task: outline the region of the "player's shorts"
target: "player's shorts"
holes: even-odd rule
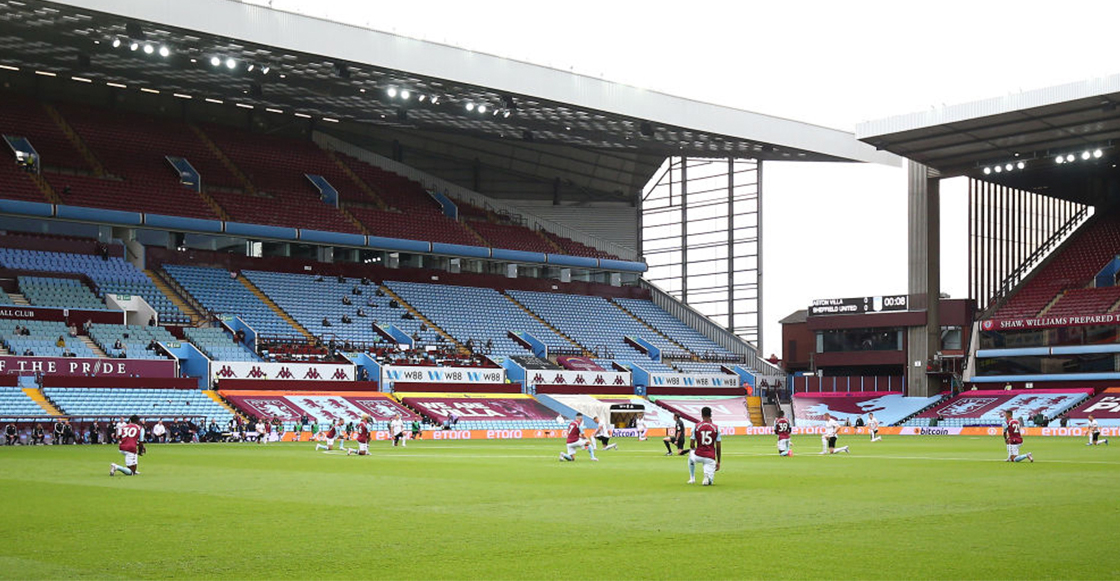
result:
[[[609,436],[596,436],[596,439],[604,446],[609,444],[610,438]]]
[[[368,442],[364,442],[366,443],[360,443],[358,444],[358,448],[359,452],[368,453],[368,449],[369,445]]]
[[[1012,457],[1020,455],[1020,444],[1007,444],[1007,448],[1008,456]]]
[[[784,452],[789,450],[790,446],[790,439],[779,439],[777,443],[777,447],[779,452]]]
[[[710,479],[714,477],[716,466],[716,460],[714,459],[696,455],[695,451],[690,451],[689,457],[692,462],[703,466],[703,472],[705,476]]]
[[[835,448],[835,447],[837,441],[837,437],[836,436],[832,436],[827,438],[828,442],[828,447],[831,448]]]
[[[567,444],[567,454],[571,455],[580,450],[585,448],[589,444],[589,440],[581,438],[575,442]]]
[[[1094,443],[1098,442],[1100,434],[1100,432],[1093,432],[1091,435],[1091,439],[1093,443]]]
[[[133,466],[138,464],[138,454],[121,450],[120,449],[120,453],[124,456],[124,466]]]
[[[393,435],[393,439],[396,441],[398,441],[402,438],[404,437],[403,431],[402,433],[397,433]]]
[[[874,429],[870,431],[873,436],[878,434],[879,430],[878,429]]]
[[[327,442],[327,446],[333,448],[335,440],[334,438],[327,438],[326,441]]]

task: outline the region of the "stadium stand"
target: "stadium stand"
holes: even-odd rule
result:
[[[533,252],[548,253],[556,253],[557,249],[550,244],[547,240],[533,231],[521,226],[509,225],[487,222],[471,222],[471,227],[487,240],[492,247],[515,249]]]
[[[545,230],[540,230],[539,233],[559,246],[562,250],[562,254],[595,258],[618,259],[618,257],[609,253],[601,251],[597,249],[584,244]]]
[[[79,339],[71,336],[69,329],[64,322],[38,321],[27,321],[7,319],[0,319],[0,341],[9,352],[15,355],[23,355],[28,352],[36,356],[63,357],[67,350],[77,357],[95,357],[94,352]],[[26,330],[24,333],[16,334],[16,326]],[[65,346],[57,345],[60,338]]]
[[[346,209],[368,229],[371,234],[384,237],[419,240],[474,246],[483,246],[483,241],[472,233],[461,223],[446,216],[436,209],[424,207],[412,207],[405,211],[376,209],[365,206],[347,205]]]
[[[379,199],[388,206],[410,214],[415,210],[438,210],[439,206],[420,184],[404,177],[373,166],[347,155],[338,153],[337,158],[365,184],[375,191]]]
[[[753,425],[750,419],[750,415],[745,397],[695,396],[675,396],[651,396],[649,400],[673,413],[677,413],[692,422],[698,422],[701,416],[700,412],[703,407],[710,407],[712,411],[712,420],[716,425],[731,427],[738,426],[749,427]]]
[[[612,300],[648,325],[679,343],[691,352],[704,359],[726,361],[736,361],[738,357],[711,339],[674,317],[651,301],[639,299],[617,298]]]
[[[43,203],[49,202],[48,200],[29,175],[14,163],[14,158],[0,160],[0,198]]]
[[[4,289],[0,288],[0,305],[10,305],[14,304],[11,298]]]
[[[1102,392],[1070,410],[1066,415],[1071,426],[1083,426],[1087,424],[1089,415],[1093,415],[1101,427],[1120,427],[1120,388],[1108,388]]]
[[[5,92],[0,99],[0,134],[24,137],[28,139],[39,155],[41,166],[49,168],[67,168],[73,170],[91,171],[92,170],[56,122],[49,116],[43,103],[21,95]]]
[[[1046,316],[1056,317],[1109,313],[1120,300],[1120,286],[1104,287],[1078,288],[1065,291],[1053,306],[1046,312]]]
[[[17,280],[21,292],[31,305],[100,310],[106,309],[106,304],[78,279],[28,276],[19,276]]]
[[[21,387],[11,387],[5,386],[0,388],[0,421],[8,421],[13,420],[18,417],[37,416],[44,416],[44,411],[38,404],[22,391]]]
[[[93,255],[5,248],[0,248],[0,265],[13,269],[32,270],[86,275],[95,284],[99,296],[110,293],[142,296],[160,315],[160,322],[166,324],[189,323],[190,319],[165,295],[159,290],[145,274],[123,258],[114,256],[102,257]],[[59,305],[72,307],[79,308],[75,305]],[[106,308],[103,303],[97,308]]]
[[[525,430],[556,429],[557,423],[552,411],[529,396],[472,394],[419,394],[397,393],[402,403],[436,424],[445,425],[453,413],[459,421],[450,425],[450,429],[521,429]]]
[[[636,320],[602,297],[512,290],[509,295],[588,350],[601,354],[610,353],[606,358],[630,360],[640,364],[651,357],[625,342],[625,337],[642,338],[660,349],[663,357],[689,357],[688,353]]]
[[[244,271],[244,275],[281,308],[315,336],[350,343],[354,345],[372,346],[386,342],[381,334],[373,330],[373,325],[395,326],[411,337],[419,338],[419,345],[435,345],[440,334],[431,329],[421,330],[421,321],[414,319],[402,319],[405,309],[390,307],[390,296],[378,296],[379,287],[373,284],[363,285],[360,278],[344,278],[345,282],[338,282],[337,278],[326,278],[310,275],[255,271]],[[348,316],[351,323],[342,323],[342,315]],[[342,303],[344,297],[350,300],[350,306]],[[323,325],[324,318],[332,324],[328,327]],[[353,294],[354,289],[361,291],[360,295]],[[365,316],[358,316],[359,308]]]
[[[682,361],[672,363],[672,365],[683,373],[706,374],[721,374],[726,375],[729,373],[724,371],[722,365],[714,363],[706,363]]]
[[[526,332],[547,346],[551,354],[580,354],[581,350],[518,307],[494,289],[484,288],[391,281],[386,281],[385,285],[462,344],[473,338],[477,350],[491,340],[495,356],[529,355],[531,351],[507,336],[509,332]]]
[[[842,423],[849,422],[854,425],[858,417],[863,417],[865,421],[867,413],[874,413],[882,425],[892,425],[940,401],[945,395],[930,397],[905,397],[901,392],[816,392],[812,393],[795,393],[793,399],[795,421],[797,425],[814,426],[825,425],[824,414],[829,414]]]
[[[289,429],[303,415],[307,415],[322,425],[339,418],[347,422],[357,422],[363,414],[369,414],[376,423],[388,422],[398,413],[404,421],[409,421],[421,417],[412,410],[402,405],[387,394],[374,392],[368,393],[357,392],[341,394],[320,393],[308,394],[268,391],[243,392],[228,390],[218,390],[220,395],[248,417],[268,419],[274,417],[280,419]]]
[[[166,264],[162,269],[200,304],[215,314],[229,314],[239,316],[255,329],[260,337],[272,340],[289,340],[302,341],[306,338],[280,317],[239,281],[231,277],[229,272],[219,268],[200,267]]]
[[[993,319],[1036,318],[1064,290],[1085,287],[1108,261],[1120,252],[1120,215],[1108,215],[1096,217],[1084,226],[1021,287],[996,313]],[[1087,307],[1095,309],[1102,308],[1096,300],[1081,305],[1082,293],[1076,293],[1068,307],[1062,307],[1062,312],[1071,312],[1075,308]]]
[[[259,357],[243,344],[234,341],[233,335],[219,328],[213,327],[203,327],[199,328],[188,327],[183,330],[187,339],[211,359],[223,361],[260,361]]]
[[[1028,422],[1038,414],[1044,415],[1048,420],[1052,420],[1086,399],[1094,392],[1091,388],[1079,389],[974,390],[968,391],[907,421],[903,425],[922,427],[933,425],[932,420],[938,420],[936,425],[946,427],[981,426],[1001,426],[1004,421],[1004,410],[1011,410],[1016,418],[1022,418]],[[795,403],[798,397],[804,394],[795,394]]]
[[[157,326],[91,324],[88,330],[90,338],[108,355],[115,358],[124,357],[134,359],[164,359],[168,357],[155,348],[148,349],[152,342],[171,342],[176,340],[167,329]],[[118,343],[122,348],[117,348]]]
[[[70,415],[112,420],[134,414],[149,418],[156,417],[170,418],[174,417],[199,416],[215,420],[222,426],[232,418],[232,414],[224,407],[199,390],[172,389],[123,388],[56,387],[43,387],[43,394],[65,414]]]

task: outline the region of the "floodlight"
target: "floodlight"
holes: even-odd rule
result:
[[[237,65],[236,61],[232,58],[227,58],[225,62],[226,67],[231,70],[235,69]]]
[[[1103,153],[1101,149],[1100,150],[1099,148],[1094,150],[1092,154],[1094,158],[1098,159],[1102,157]]]
[[[394,98],[398,95],[398,90],[394,87],[389,87],[387,90],[387,94],[390,98]]]
[[[212,56],[210,60],[210,64],[215,67],[216,67],[220,66],[221,62],[220,58],[216,56]]]
[[[143,52],[146,54],[151,54],[155,51],[154,47],[150,44],[145,44],[143,47]]]
[[[118,48],[121,46],[122,42],[120,38],[118,37],[114,37],[112,41],[112,47],[114,48]]]
[[[160,56],[165,58],[169,56],[170,52],[169,48],[165,46],[161,46],[159,49],[159,54]]]
[[[1075,160],[1075,156],[1071,153],[1072,154],[1067,154],[1066,159],[1067,162],[1072,162]]]
[[[992,171],[991,168],[992,167],[984,167],[983,169],[983,173],[986,175],[990,175]]]
[[[1084,151],[1081,155],[1081,160],[1089,160],[1091,155],[1089,151]]]
[[[483,104],[478,106],[478,113],[483,114],[487,111],[487,107]]]
[[[405,89],[401,91],[400,90],[400,95],[403,100],[407,100],[410,99],[411,95],[410,91],[406,89]]]
[[[135,51],[139,48],[139,44],[135,42],[131,42],[129,47],[131,51]]]
[[[1025,168],[1025,164],[1023,161],[1019,161],[1016,165],[1017,168],[1021,170]]]
[[[469,111],[473,111],[475,108],[475,104],[472,102],[468,102],[465,106],[466,110]]]

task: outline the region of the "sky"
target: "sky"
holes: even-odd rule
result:
[[[1116,58],[1116,23],[1120,21],[1120,2],[959,1],[917,2],[753,1],[697,2],[570,0],[562,2],[471,2],[435,0],[420,2],[371,2],[367,0],[251,0],[257,3],[603,78],[693,99],[850,131],[860,122],[1119,73]],[[906,293],[906,189],[904,169],[873,165],[773,162],[764,171],[764,353],[781,353],[779,319],[817,299]],[[942,290],[957,298],[967,295],[967,242],[965,181],[957,179],[942,184]]]

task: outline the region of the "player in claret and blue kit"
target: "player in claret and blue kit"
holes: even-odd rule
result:
[[[792,427],[788,419],[786,418],[783,410],[778,410],[777,414],[777,418],[774,425],[774,432],[778,438],[777,445],[779,455],[788,457],[793,455],[791,447],[791,439]]]
[[[138,456],[145,454],[144,437],[145,430],[141,425],[137,415],[131,415],[128,423],[120,426],[116,434],[119,442],[119,452],[124,455],[126,465],[122,466],[111,462],[110,477],[118,473],[128,476],[139,474],[138,469]]]
[[[561,453],[559,459],[562,461],[574,461],[575,454],[581,449],[587,449],[592,461],[598,461],[588,439],[584,437],[584,435],[581,430],[583,419],[582,413],[577,413],[573,420],[569,423],[566,429],[566,452]]]
[[[1006,410],[1005,415],[1006,421],[1003,432],[1008,454],[1007,462],[1019,462],[1026,460],[1034,462],[1032,453],[1020,454],[1020,446],[1023,441],[1020,421],[1015,419],[1011,410]]]
[[[718,428],[711,420],[711,408],[706,406],[701,409],[701,422],[694,427],[690,444],[688,466],[690,477],[687,483],[691,484],[695,482],[695,467],[699,462],[703,467],[704,478],[701,485],[708,486],[714,484],[714,474],[720,469],[721,453],[721,436]]]
[[[357,426],[357,433],[356,440],[358,443],[357,451],[353,448],[347,449],[347,456],[356,454],[364,456],[369,454],[368,448],[371,437],[372,424],[371,417],[367,414],[363,414],[360,421]]]

